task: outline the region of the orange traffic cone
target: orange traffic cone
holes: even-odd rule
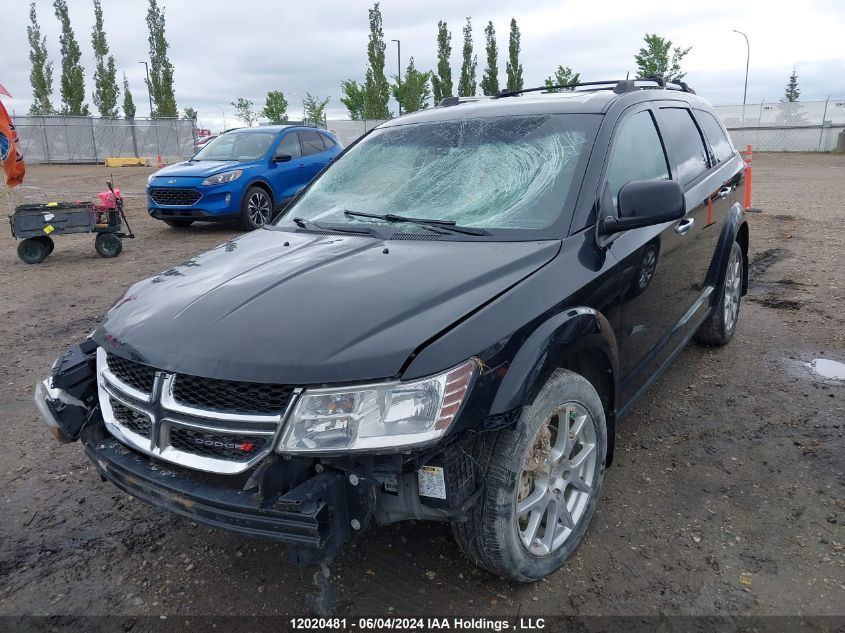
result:
[[[161,155],[159,153],[157,156],[157,169],[161,169],[166,166],[162,159]]]

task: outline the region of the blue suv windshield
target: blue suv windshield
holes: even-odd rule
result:
[[[277,224],[281,226],[292,225],[294,218],[322,223],[383,224],[383,220],[344,213],[349,211],[380,215],[388,214],[450,222],[460,226],[496,231],[546,229],[560,218],[588,155],[600,117],[580,114],[545,114],[427,122],[387,127],[375,131],[335,162],[305,193]],[[401,230],[418,230],[404,225]]]
[[[277,133],[241,132],[234,131],[222,135],[211,141],[196,154],[192,160],[237,161],[251,161],[259,159],[265,154],[276,137]]]

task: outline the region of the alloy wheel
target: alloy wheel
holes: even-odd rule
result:
[[[264,225],[270,220],[270,200],[266,193],[262,191],[255,191],[249,197],[247,205],[247,211],[250,222],[258,228]]]
[[[726,273],[723,302],[723,315],[725,328],[728,332],[732,331],[736,323],[739,307],[741,292],[742,273],[741,268],[741,255],[738,250],[734,250],[729,261]]]
[[[521,542],[530,553],[539,557],[545,557],[560,549],[585,515],[591,497],[594,493],[592,484],[597,466],[597,441],[594,420],[585,407],[578,402],[569,402],[559,406],[541,426],[524,460],[518,483],[515,518]]]

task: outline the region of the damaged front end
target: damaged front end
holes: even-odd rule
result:
[[[381,454],[285,454],[277,451],[289,415],[301,396],[302,389],[290,388],[282,415],[271,416],[226,413],[221,397],[243,397],[245,383],[234,384],[168,373],[110,354],[90,339],[70,349],[54,363],[51,376],[36,387],[35,403],[54,436],[63,444],[79,439],[101,477],[142,501],[203,524],[251,536],[268,538],[289,546],[290,558],[301,565],[331,560],[342,547],[372,523],[387,524],[412,518],[462,522],[480,494],[474,464],[465,439],[449,438],[424,448]],[[265,388],[257,397],[273,399]]]

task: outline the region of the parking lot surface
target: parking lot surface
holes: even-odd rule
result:
[[[845,155],[770,154],[754,157],[754,203],[763,213],[751,214],[751,288],[742,305],[737,337],[724,349],[689,346],[620,427],[616,452],[591,529],[576,555],[555,575],[529,586],[506,582],[477,569],[461,555],[446,524],[412,523],[372,529],[331,565],[342,615],[430,614],[767,614],[843,615],[845,607],[845,383],[812,372],[815,358],[845,362]],[[19,260],[9,231],[0,232],[0,566],[0,614],[123,615],[273,615],[302,614],[313,571],[289,564],[282,547],[202,527],[153,509],[100,481],[78,444],[61,446],[52,439],[32,405],[32,390],[57,355],[89,333],[109,306],[132,282],[168,268],[239,233],[233,226],[206,225],[177,231],[147,217],[143,193],[149,168],[122,168],[113,175],[127,199],[128,217],[137,235],[116,259],[104,260],[95,255],[92,236],[59,236],[53,254],[42,264],[30,267]],[[19,202],[88,199],[103,189],[111,170],[93,166],[30,166],[25,185],[9,195],[0,191],[0,208],[10,210]],[[266,336],[276,335],[285,324],[268,325]]]

